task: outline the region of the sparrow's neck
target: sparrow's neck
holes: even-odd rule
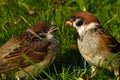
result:
[[[96,23],[92,22],[92,23],[84,25],[81,26],[76,28],[79,35],[84,35],[86,31],[90,31],[89,30],[97,28],[99,25],[100,24]]]
[[[82,39],[86,32],[87,32],[94,29],[99,28],[100,25],[97,23],[92,22],[92,23],[84,25],[81,26],[76,28],[77,32],[77,36],[79,40],[83,40]]]

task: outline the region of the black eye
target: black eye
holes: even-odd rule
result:
[[[77,23],[75,24],[78,26],[80,26],[84,23],[84,19],[80,18],[79,18]]]
[[[47,32],[47,29],[44,29],[40,32],[45,33]]]
[[[76,17],[75,16],[71,16],[71,18],[74,22],[76,19]]]

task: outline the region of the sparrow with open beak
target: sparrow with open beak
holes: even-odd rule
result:
[[[120,52],[120,43],[118,43],[118,41],[103,28],[100,24],[98,19],[92,14],[88,12],[76,12],[74,13],[73,13],[71,17],[67,20],[66,21],[66,25],[68,26],[72,26],[77,29],[76,30],[78,35],[77,36],[77,41],[79,50],[84,59],[91,65],[91,70],[92,68],[91,74],[91,78],[96,75],[96,74],[98,70],[98,68],[107,68],[109,70],[113,70],[115,75],[117,79],[118,80],[120,80],[120,54],[117,53]],[[108,66],[105,66],[106,65]]]
[[[41,21],[32,26],[24,32],[15,37],[11,39],[3,45],[0,49],[0,73],[2,74],[9,72],[15,71],[16,77],[18,80],[22,78],[27,78],[28,76],[27,72],[28,73],[33,76],[37,76],[39,74],[40,70],[41,68],[41,70],[53,63],[54,60],[57,52],[58,50],[58,41],[55,37],[55,31],[59,28],[50,24],[49,22],[43,20]],[[37,67],[30,62],[29,60],[33,61],[38,67]],[[28,60],[24,58],[26,58],[27,56]]]

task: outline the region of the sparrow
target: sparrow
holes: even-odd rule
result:
[[[52,64],[55,58],[56,54],[58,50],[58,46],[59,41],[56,39],[55,35],[55,31],[59,30],[58,29],[58,27],[56,27],[48,22],[49,21],[42,20],[37,23],[33,25],[25,31],[22,33],[11,39],[4,44],[0,49],[0,74],[3,74],[9,72],[15,71],[15,75],[18,80],[20,80],[22,78],[28,78],[28,74],[34,76],[38,76],[41,70],[47,67],[51,64]],[[35,63],[35,65],[30,62],[29,60],[30,60]],[[28,59],[25,59],[26,58]]]
[[[72,14],[70,18],[66,20],[65,24],[67,25],[65,26],[72,26],[76,29],[77,35],[77,42],[79,50],[79,51],[84,59],[90,64],[92,70],[91,72],[91,76],[90,78],[94,77],[97,73],[98,72],[98,68],[103,68],[114,71],[114,75],[116,76],[117,80],[120,80],[120,54],[118,54],[120,51],[120,43],[109,33],[102,27],[97,17],[95,16],[91,13],[84,11],[79,11],[81,12],[76,12]]]

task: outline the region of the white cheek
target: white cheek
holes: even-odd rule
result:
[[[79,26],[81,27],[78,27],[77,31],[79,34],[80,35],[84,34],[85,30],[84,26]]]
[[[75,27],[80,36],[81,35],[84,33],[84,26],[83,25],[79,26],[76,25],[76,22],[73,22],[73,27]]]
[[[76,29],[80,36],[84,31],[84,26],[82,25],[80,26],[76,25],[80,20],[81,19],[76,19],[73,23],[73,25]]]
[[[73,28],[74,26],[77,30],[78,29],[78,27],[81,27],[76,25],[78,22],[79,21],[81,20],[77,19],[73,22]]]
[[[100,25],[97,23],[92,22],[92,23],[85,25],[77,26],[76,23],[73,23],[73,25],[76,29],[80,36],[81,35],[82,35],[87,31],[91,29],[93,29],[97,27],[97,25]]]
[[[74,26],[77,30],[76,22],[73,22],[73,28]]]

